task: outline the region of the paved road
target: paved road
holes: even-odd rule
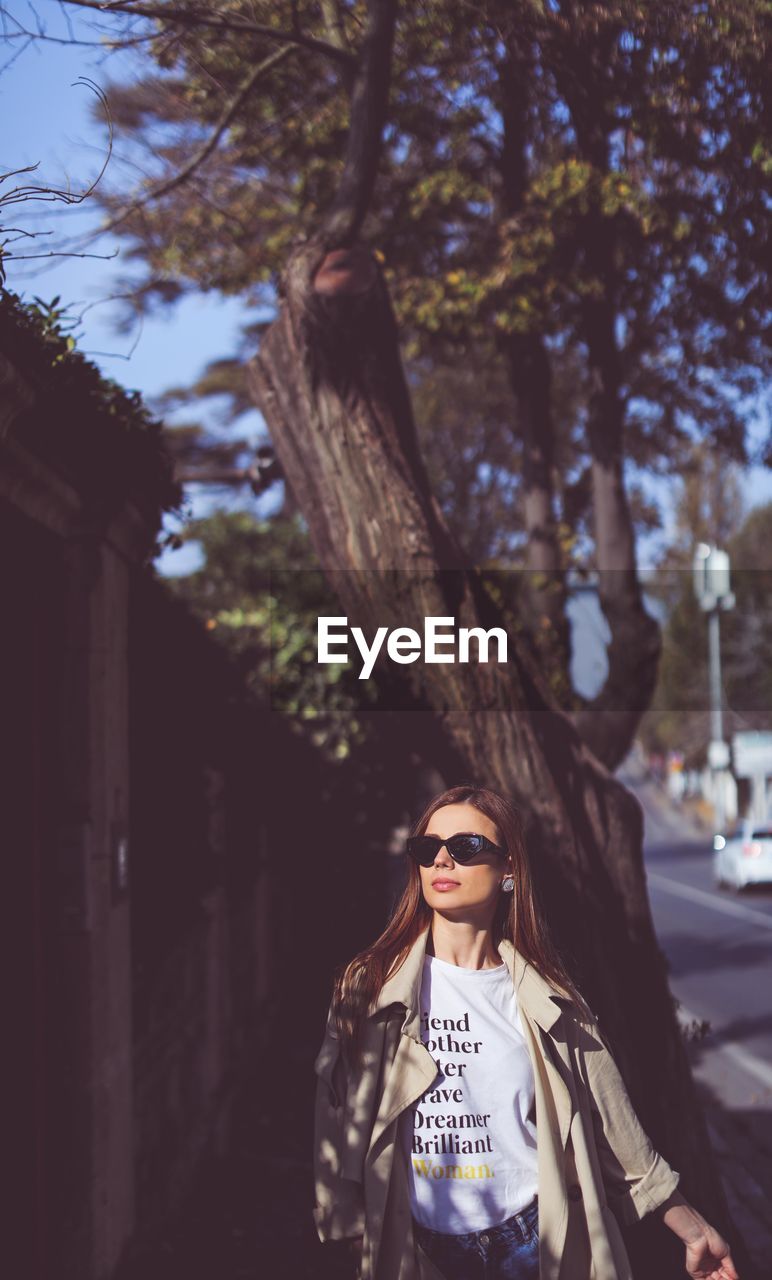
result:
[[[684,1025],[708,1021],[709,1028],[703,1038],[690,1041],[690,1056],[733,1216],[763,1277],[772,1276],[772,886],[756,886],[740,895],[718,890],[713,885],[711,836],[674,808],[661,788],[630,769],[619,774],[641,801],[645,815],[645,857],[651,907],[660,944],[670,966],[670,987],[681,1004],[679,1015]]]

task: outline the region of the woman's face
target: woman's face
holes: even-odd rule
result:
[[[486,849],[466,864],[456,863],[444,845],[437,853],[432,866],[419,868],[424,898],[430,907],[452,917],[476,916],[491,913],[501,892],[501,880],[511,869],[511,860]],[[446,839],[457,833],[484,835],[499,845],[500,837],[491,820],[469,803],[457,803],[444,806],[435,811],[428,822],[425,833]]]

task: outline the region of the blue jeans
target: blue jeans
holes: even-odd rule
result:
[[[539,1280],[538,1197],[534,1198],[528,1206],[501,1223],[481,1230],[456,1235],[437,1232],[413,1221],[414,1237],[447,1280]]]

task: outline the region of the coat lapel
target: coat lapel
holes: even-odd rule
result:
[[[372,1131],[368,1155],[376,1150],[378,1139],[385,1128],[404,1110],[419,1098],[432,1083],[438,1074],[439,1068],[424,1045],[416,1042],[403,1032],[400,1037],[395,1056],[386,1081]]]
[[[383,985],[369,1016],[377,1016],[394,1004],[404,1006],[405,1012],[395,1056],[388,1072],[371,1136],[370,1152],[374,1151],[379,1136],[397,1115],[422,1095],[438,1074],[438,1066],[420,1038],[420,1017],[419,1004],[421,980],[429,930],[428,926],[415,941],[399,970]]]
[[[562,1012],[559,1001],[564,998],[553,991],[545,978],[517,951],[509,940],[503,939],[499,947],[499,952],[511,971],[521,1017],[531,1024],[525,1040],[532,1055],[536,1090],[541,1090],[546,1082],[552,1095],[563,1148],[565,1148],[576,1103],[563,1075],[554,1059],[562,1060],[566,1073],[570,1078],[571,1068],[561,1041],[553,1037],[551,1033]],[[533,1053],[536,1048],[538,1057]]]

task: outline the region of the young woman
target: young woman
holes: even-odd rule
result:
[[[679,1176],[653,1148],[636,1115],[596,1020],[563,967],[535,906],[518,813],[507,800],[487,788],[459,785],[430,802],[408,838],[409,875],[406,889],[381,937],[346,966],[335,985],[323,1044],[316,1061],[315,1222],[321,1240],[347,1241],[365,1280],[559,1280],[633,1280],[620,1226],[653,1212],[686,1243],[685,1272],[696,1280],[739,1280],[727,1243],[676,1190]]]

